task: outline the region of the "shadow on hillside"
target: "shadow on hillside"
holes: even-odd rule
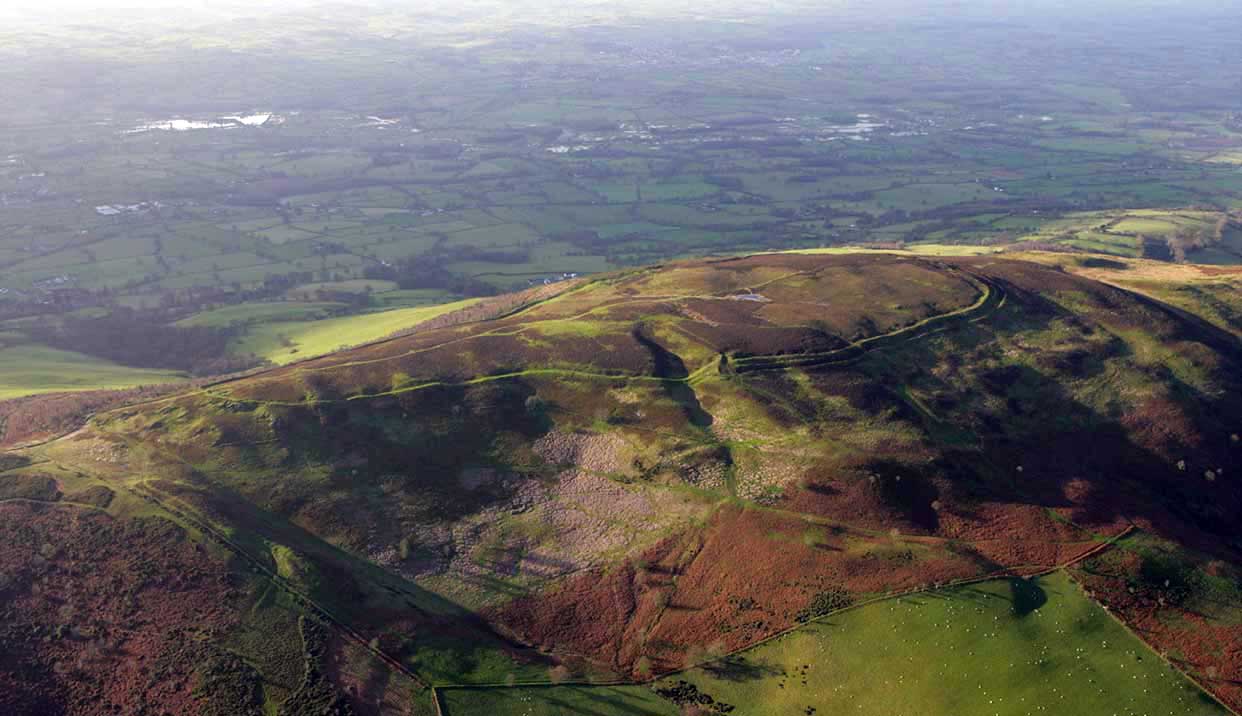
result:
[[[1047,603],[1048,598],[1046,592],[1039,584],[1037,579],[1026,579],[1014,577],[1007,580],[1009,585],[1013,613],[1019,617],[1027,616]]]
[[[385,569],[324,541],[298,526],[253,504],[229,489],[213,484],[207,489],[166,481],[157,481],[152,487],[192,505],[214,523],[231,529],[230,540],[253,558],[275,571],[276,566],[259,547],[278,544],[286,546],[312,567],[311,573],[299,575],[301,581],[314,586],[297,585],[307,596],[362,633],[377,633],[393,621],[419,620],[439,633],[450,633],[462,644],[460,658],[471,657],[478,643],[542,663],[547,659],[499,635],[479,616],[454,602],[421,587]],[[503,581],[486,581],[484,586],[499,591]]]
[[[1206,470],[1233,465],[1228,450],[1211,450],[1211,442],[1228,445],[1228,429],[1221,419],[1239,410],[1202,396],[1178,402],[1194,391],[1171,375],[1162,376],[1176,407],[1144,416],[1142,407],[1126,416],[1129,427],[1117,416],[1104,414],[1075,399],[1064,386],[1062,377],[1022,366],[1014,385],[1006,390],[1006,413],[995,416],[996,422],[980,431],[980,451],[946,451],[942,462],[952,480],[949,488],[956,502],[1006,501],[1052,508],[1072,508],[1073,521],[1098,524],[1143,517],[1160,531],[1186,538],[1189,532],[1204,531],[1238,537],[1237,510],[1241,507],[1238,489],[1203,478]],[[1158,434],[1166,443],[1164,456],[1133,440],[1134,429]],[[1189,435],[1173,436],[1176,426],[1161,423],[1178,419],[1185,414],[1197,423]]]
[[[717,679],[733,682],[752,681],[781,675],[781,671],[769,665],[754,662],[738,655],[733,655],[705,665],[701,668]]]
[[[395,674],[392,668],[375,659],[368,659],[366,673],[360,688],[348,690],[359,716],[379,716],[383,711],[380,705],[383,701],[394,678]]]
[[[515,598],[524,596],[529,592],[525,589],[497,577],[485,574],[460,574],[456,576],[462,583],[479,589],[493,596],[497,595],[509,598]]]
[[[975,586],[951,587],[941,590],[933,590],[898,598],[901,603],[917,606],[922,606],[932,601],[946,602],[957,601],[966,601],[984,603],[999,599],[1003,599],[1010,602],[1012,612],[1018,617],[1025,617],[1042,607],[1048,600],[1047,594],[1040,584],[1038,578],[1011,577],[1006,580],[1010,592],[1008,597]]]
[[[939,526],[939,515],[933,507],[939,497],[939,491],[932,479],[921,471],[909,469],[908,465],[887,461],[875,461],[867,464],[869,485],[880,501],[912,524],[933,533]]]
[[[1006,284],[1009,303],[1004,315],[984,324],[968,325],[939,336],[934,351],[917,342],[844,369],[823,368],[816,379],[825,385],[866,383],[872,386],[916,384],[938,397],[939,419],[970,426],[978,439],[970,446],[939,442],[930,428],[924,431],[925,440],[937,453],[906,456],[899,451],[885,462],[858,465],[862,476],[878,474],[871,484],[894,515],[926,530],[936,529],[938,501],[960,518],[983,518],[985,506],[1006,503],[1070,509],[1071,520],[1083,524],[1106,524],[1138,519],[1151,523],[1157,532],[1216,555],[1236,558],[1242,534],[1236,516],[1242,512],[1242,482],[1220,479],[1218,467],[1233,475],[1238,441],[1229,437],[1242,426],[1242,401],[1237,400],[1242,353],[1235,338],[1201,321],[1191,321],[1147,299],[1131,301],[1119,291],[1100,288],[1090,308],[1070,312],[1044,297]],[[1129,344],[1119,336],[1126,330],[1145,330],[1150,341],[1182,341],[1216,350],[1204,368],[1222,389],[1213,395],[1188,386],[1168,367],[1131,357]],[[1117,392],[1115,404],[1097,393],[1089,406],[1070,392],[1092,382]],[[831,511],[845,499],[827,491],[805,491],[809,505]],[[911,419],[894,398],[884,405],[866,405],[867,412],[896,414]],[[1029,345],[1026,354],[999,354],[996,338],[1008,344]],[[994,367],[973,373],[980,359],[963,360],[954,356],[981,356]],[[1049,324],[1055,318],[1062,319],[1062,335],[1050,332]],[[1072,350],[1075,340],[1087,349],[1085,357]],[[1207,361],[1192,353],[1185,361]]]
[[[648,351],[651,357],[653,374],[658,377],[668,379],[663,382],[664,389],[669,398],[681,405],[689,422],[697,428],[709,428],[713,423],[713,418],[702,406],[693,388],[683,380],[689,376],[688,370],[680,357],[666,349],[646,333],[646,328],[639,324],[632,332],[633,338]]]

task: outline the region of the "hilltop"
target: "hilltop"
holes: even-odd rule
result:
[[[1095,599],[1071,602],[1098,634],[1100,602],[1222,700],[1242,705],[1235,652],[1184,642],[1171,619],[1220,615],[1211,628],[1216,645],[1242,642],[1227,588],[1237,590],[1242,489],[1234,476],[1241,426],[1242,349],[1221,322],[1043,263],[1006,258],[773,254],[731,259],[685,261],[564,282],[483,321],[435,323],[406,335],[100,413],[80,431],[10,458],[0,479],[4,565],[25,570],[0,588],[21,618],[5,621],[0,678],[10,701],[74,713],[103,713],[106,702],[130,710],[158,682],[164,708],[180,713],[336,712],[432,713],[431,687],[591,678],[637,681],[735,653],[783,631],[869,599],[992,576],[1073,575]],[[626,695],[655,713],[684,701],[690,685]],[[136,672],[107,679],[122,661]]]

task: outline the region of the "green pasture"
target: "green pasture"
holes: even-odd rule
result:
[[[1132,257],[1138,257],[1142,255],[1142,249],[1137,240],[1123,236],[1101,232],[1088,231],[1079,233],[1072,239],[1062,242],[1068,245],[1090,251]]]
[[[1059,572],[1036,580],[1004,579],[879,602],[838,614],[724,660],[664,680],[665,685],[683,678],[718,700],[735,705],[739,713],[789,713],[856,714],[867,716],[1069,713],[1080,714],[1221,714],[1226,713],[1085,595],[1065,573]]]
[[[636,185],[632,182],[607,182],[598,184],[594,187],[597,193],[611,203],[631,203],[637,201],[637,192]]]
[[[321,282],[302,285],[290,290],[288,294],[292,297],[302,299],[312,298],[320,291],[361,294],[366,293],[378,294],[397,289],[397,284],[393,281],[373,279],[354,279],[345,281],[329,282]]]
[[[994,192],[992,187],[974,183],[951,184],[933,183],[917,183],[893,189],[875,192],[875,198],[882,206],[892,208],[925,208],[993,198],[999,192]]]
[[[1147,148],[1140,142],[1116,137],[1087,138],[1079,137],[1064,137],[1044,140],[1037,143],[1037,146],[1056,151],[1111,155],[1125,155],[1134,154],[1142,151]]]
[[[658,696],[647,686],[635,686],[548,685],[543,686],[508,688],[445,688],[438,691],[444,716],[472,716],[476,714],[487,714],[491,716],[579,716],[586,713],[595,716],[677,716],[680,712],[676,706]]]
[[[138,386],[170,383],[183,381],[186,377],[178,372],[128,367],[82,354],[35,345],[19,345],[0,349],[0,400],[32,395],[58,392],[132,388]]]
[[[375,295],[373,299],[379,306],[386,309],[416,307],[447,303],[456,300],[461,297],[443,289],[398,289]]]
[[[282,364],[377,340],[435,317],[474,304],[477,298],[438,305],[398,309],[316,321],[298,321],[266,323],[254,326],[232,344],[231,351],[238,355],[254,355],[277,364]]]
[[[667,201],[701,199],[717,193],[719,188],[695,178],[687,178],[686,180],[649,183],[643,183],[640,188],[643,200],[648,201]]]

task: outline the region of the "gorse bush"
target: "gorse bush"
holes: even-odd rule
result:
[[[837,587],[817,593],[808,606],[799,611],[795,617],[796,621],[803,623],[824,616],[853,604],[853,597],[846,591]]]

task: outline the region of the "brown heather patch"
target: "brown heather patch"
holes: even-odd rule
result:
[[[695,323],[681,326],[685,333],[710,346],[718,353],[738,353],[754,355],[785,354],[804,352],[821,352],[843,347],[844,341],[816,330],[801,328],[788,328],[758,325]]]
[[[9,448],[45,440],[71,432],[81,427],[93,414],[127,405],[154,399],[190,387],[186,385],[173,384],[114,391],[90,391],[39,395],[0,401],[0,448]]]
[[[1236,276],[1242,273],[1242,266],[1211,266],[1202,265],[1193,267],[1199,272],[1205,275],[1212,276]]]
[[[769,323],[756,315],[763,304],[755,302],[712,299],[685,299],[678,302],[678,306],[686,315],[693,316],[699,321],[710,324],[729,324],[739,326],[734,330],[741,330],[741,326],[762,326]]]
[[[1197,447],[1203,439],[1191,418],[1180,404],[1167,398],[1152,398],[1141,403],[1136,409],[1126,413],[1122,418],[1122,423],[1138,443],[1171,461]]]
[[[968,544],[983,558],[996,564],[1015,568],[1027,566],[1050,567],[1068,562],[1098,545],[1100,536],[1109,537],[1122,533],[1128,525],[1120,518],[1111,524],[1091,525],[1087,529],[1067,523],[1072,509],[1058,510],[1061,519],[1051,517],[1045,509],[1038,506],[990,503],[974,506],[969,511],[949,509],[940,510],[938,535],[963,541]]]
[[[680,307],[684,301],[662,301],[628,301],[605,305],[593,310],[587,318],[591,320],[603,320],[629,324],[641,321],[681,315]]]
[[[876,414],[894,407],[891,390],[877,382],[869,376],[851,368],[847,367],[828,372],[808,371],[806,375],[812,385],[822,396],[844,398],[853,409],[870,414]]]
[[[822,268],[825,257],[808,254],[781,254],[763,254],[732,259],[710,260],[705,262],[718,270],[741,272],[745,271],[768,270],[775,268],[787,269],[795,271],[812,271]],[[870,262],[875,257],[863,255],[839,255],[831,258],[841,259],[840,263],[852,266],[859,266]]]
[[[961,276],[947,272],[930,263],[897,257],[876,257],[882,260],[873,262],[860,272],[856,266],[825,265],[808,278],[775,283],[763,289],[763,294],[773,302],[763,305],[759,315],[782,325],[799,324],[813,319],[842,335],[863,337],[891,330],[930,316],[965,307],[978,298],[979,289]]]
[[[312,387],[303,381],[270,378],[266,379],[247,381],[243,383],[229,383],[211,389],[213,393],[246,400],[281,402],[285,403],[302,401],[308,393],[314,393]]]
[[[908,559],[885,560],[881,571],[870,560],[849,554],[845,547],[861,537],[835,534],[794,517],[762,510],[725,507],[703,529],[668,539],[644,553],[640,559],[609,571],[596,570],[572,578],[548,593],[518,600],[490,613],[495,619],[533,643],[588,655],[618,670],[629,671],[641,655],[649,658],[659,671],[680,667],[685,653],[716,643],[731,651],[793,625],[795,616],[817,593],[829,587],[845,588],[858,595],[977,575],[981,572],[978,560],[949,553],[927,558],[913,555]],[[763,569],[737,569],[737,555]]]
[[[188,539],[180,528],[157,517],[120,521],[102,512],[55,506],[0,504],[0,589],[7,612],[0,624],[0,684],[0,709],[7,713],[62,713],[89,716],[118,713],[137,713],[141,705],[155,703],[178,715],[198,713],[192,674],[198,664],[181,648],[184,642],[212,637],[233,624],[238,595],[230,585],[225,567]]]

